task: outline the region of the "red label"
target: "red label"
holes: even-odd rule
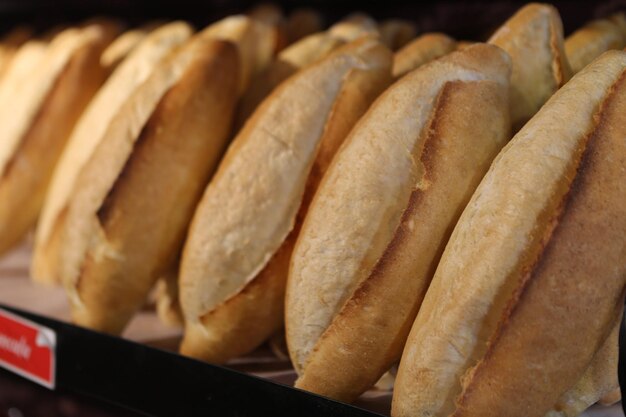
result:
[[[55,388],[55,357],[56,335],[54,331],[8,312],[0,308],[0,366],[8,370],[51,389]]]

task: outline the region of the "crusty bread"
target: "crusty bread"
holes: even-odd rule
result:
[[[626,251],[626,184],[621,173],[626,169],[625,115],[626,95],[626,52],[611,51],[604,54],[562,87],[522,129],[496,159],[466,208],[453,232],[412,329],[401,360],[394,394],[392,414],[396,416],[446,416],[450,415],[515,416],[544,415],[583,373],[609,331],[623,297]]]
[[[152,73],[157,65],[174,48],[186,41],[192,34],[191,26],[183,22],[173,22],[155,30],[143,40],[123,63],[116,69],[89,104],[73,131],[66,147],[55,169],[37,227],[31,273],[32,277],[38,282],[50,284],[60,283],[59,266],[59,241],[64,225],[68,201],[72,193],[76,178],[83,166],[89,159],[103,138],[110,123],[120,108],[134,92]]]
[[[286,23],[286,30],[288,45],[298,41],[303,38],[323,30],[323,19],[319,12],[308,8],[301,8],[293,11],[288,17]]]
[[[42,56],[34,57],[35,62],[28,63],[29,72],[19,79],[20,83],[14,85],[10,97],[6,97],[0,111],[0,123],[3,127],[0,143],[0,254],[18,242],[34,224],[41,207],[51,173],[76,121],[91,98],[104,80],[107,72],[100,66],[99,57],[103,50],[116,34],[96,23],[80,29],[68,29],[57,35]]]
[[[0,112],[9,112],[13,102],[17,96],[19,89],[23,88],[24,83],[28,80],[29,74],[37,68],[45,55],[49,42],[43,39],[32,39],[23,44],[16,52],[6,69],[0,80]]]
[[[291,45],[279,53],[276,60],[269,64],[267,68],[255,77],[242,97],[239,105],[236,125],[237,129],[242,126],[258,106],[270,93],[276,86],[302,68],[326,56],[345,43],[341,39],[334,37],[325,32],[310,35]]]
[[[323,60],[296,74],[278,88],[264,101],[234,140],[196,211],[185,246],[181,263],[180,296],[186,324],[185,335],[181,348],[181,353],[213,362],[222,362],[252,350],[282,326],[284,293],[289,258],[307,196],[313,165],[322,148],[336,148],[368,105],[390,82],[391,52],[383,45],[371,38],[364,38],[341,48]]]
[[[19,26],[12,29],[0,39],[0,79],[2,78],[9,67],[14,55],[20,47],[32,37],[32,28],[24,26]]]
[[[349,42],[357,39],[363,36],[370,35],[379,35],[378,26],[375,20],[365,14],[359,13],[354,13],[329,27],[328,32],[330,35],[339,39]]]
[[[394,51],[396,51],[404,46],[412,40],[417,35],[417,26],[408,20],[396,19],[390,19],[382,22],[378,25],[378,29],[381,41]]]
[[[608,19],[599,19],[588,23],[565,39],[565,51],[573,73],[577,73],[596,58],[604,52],[611,49],[622,49],[625,45],[625,40],[621,29],[619,25]]]
[[[179,299],[178,282],[178,270],[179,262],[174,262],[169,269],[164,272],[159,278],[156,285],[156,309],[158,317],[166,326],[173,327],[182,327],[184,323],[184,319],[180,305]]]
[[[550,96],[564,84],[571,76],[571,70],[564,51],[562,23],[557,10],[551,5],[532,3],[523,7],[497,30],[488,42],[503,48],[511,56],[513,64],[511,80],[511,117],[514,131],[518,130],[537,112]]]
[[[204,37],[221,39],[233,42],[238,48],[241,64],[240,79],[240,92],[244,92],[248,87],[252,78],[268,66],[277,52],[276,47],[278,34],[271,25],[260,20],[241,15],[235,15],[224,18],[210,25],[198,34]]]
[[[128,30],[123,33],[114,40],[103,52],[100,59],[101,65],[106,68],[111,72],[137,47],[146,36],[160,25],[154,22],[143,26]]]
[[[457,42],[456,43],[456,50],[461,50],[465,49],[470,46],[475,44],[477,42],[475,41],[461,40]]]
[[[426,33],[411,42],[395,53],[392,73],[396,78],[400,77],[424,64],[451,52],[456,49],[456,43],[453,39],[446,35],[441,33]]]
[[[498,48],[483,44],[448,56],[411,73],[388,89],[374,104],[353,130],[329,169],[312,203],[292,256],[286,299],[286,329],[291,358],[300,376],[296,383],[297,387],[344,401],[351,401],[375,383],[399,358],[410,327],[451,229],[491,161],[509,138],[508,98],[510,63],[505,53]]]
[[[80,325],[115,334],[121,332],[132,316],[142,305],[155,281],[171,265],[181,246],[193,210],[221,155],[229,134],[239,81],[237,49],[229,42],[196,36],[161,62],[151,76],[131,96],[117,112],[102,139],[79,174],[69,204],[60,253],[64,262],[61,266],[62,277],[70,299],[73,320]]]
[[[623,315],[621,311],[616,317],[611,333],[601,347],[595,354],[592,361],[578,382],[560,397],[557,403],[552,410],[546,413],[545,417],[575,417],[579,415],[596,402],[604,400],[613,403],[620,399],[619,383],[617,374],[618,364],[618,337]],[[604,398],[608,395],[612,395],[617,390],[617,398]]]

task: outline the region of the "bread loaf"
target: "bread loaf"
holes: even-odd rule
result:
[[[303,38],[323,30],[323,19],[319,12],[312,9],[305,8],[301,8],[293,11],[289,16],[286,22],[286,29],[288,44],[291,44],[298,41]]]
[[[394,393],[392,415],[397,416],[543,416],[584,372],[609,332],[623,299],[626,270],[626,184],[621,173],[626,169],[625,115],[626,97],[626,52],[611,51],[606,53],[584,69],[554,95],[531,121],[525,125],[496,159],[463,213],[449,241],[414,324],[402,356]]]
[[[599,19],[589,23],[572,34],[566,39],[564,44],[567,57],[572,69],[573,73],[577,73],[596,58],[604,52],[611,49],[622,49],[626,41],[618,24],[608,19]]]
[[[61,261],[59,251],[61,235],[66,219],[68,201],[74,189],[76,178],[102,140],[112,120],[123,105],[135,91],[153,72],[160,61],[176,47],[182,44],[191,36],[192,28],[184,22],[173,22],[157,29],[145,38],[109,78],[90,103],[73,130],[67,145],[55,169],[37,227],[31,273],[32,277],[38,282],[49,284],[61,283],[61,279],[59,270]]]
[[[571,76],[571,70],[564,51],[562,23],[558,12],[554,7],[544,4],[532,3],[523,7],[497,30],[489,40],[489,42],[504,49],[512,58],[513,68],[511,78],[511,115],[514,131],[518,130],[536,113],[552,94],[562,86]]]
[[[363,36],[370,35],[379,35],[378,26],[376,22],[371,17],[361,13],[354,13],[349,15],[340,21],[332,25],[328,30],[329,34],[334,37],[348,42],[355,40]]]
[[[394,54],[393,73],[394,77],[398,78],[419,67],[456,49],[456,43],[453,39],[446,35],[441,33],[427,33],[420,36]]]
[[[508,98],[510,63],[505,53],[498,48],[483,44],[448,56],[412,72],[388,89],[374,104],[353,130],[325,176],[306,217],[292,256],[286,299],[286,321],[287,339],[292,361],[299,374],[296,387],[344,401],[351,401],[374,384],[400,357],[408,332],[452,227],[493,158],[509,138]]]
[[[306,37],[284,49],[269,66],[255,77],[241,99],[239,106],[236,127],[241,127],[259,105],[270,93],[275,87],[302,68],[326,56],[331,52],[344,44],[344,41],[325,32],[321,32]]]
[[[4,252],[17,243],[34,224],[41,208],[51,173],[76,121],[91,98],[103,82],[106,74],[99,61],[102,51],[115,35],[102,25],[94,24],[81,28],[67,29],[56,36],[41,57],[36,58],[28,64],[29,70],[13,88],[9,98],[5,98],[0,109],[0,123],[3,127],[0,143],[0,253]]]
[[[209,178],[218,162],[229,135],[239,82],[237,49],[229,42],[197,36],[167,56],[118,110],[91,156],[79,173],[69,201],[60,253],[64,262],[60,268],[72,309],[72,318],[77,324],[118,335],[143,303],[156,279],[170,267],[179,252],[193,211]]]
[[[2,78],[9,67],[14,55],[22,45],[32,38],[33,33],[31,27],[19,26],[12,29],[0,38],[0,79]]]
[[[623,315],[619,314],[616,318],[612,331],[602,346],[595,354],[591,362],[578,382],[560,397],[553,409],[547,413],[544,417],[575,417],[584,412],[587,408],[616,391],[618,395],[617,399],[606,398],[612,402],[619,401],[619,384],[617,373],[618,365],[618,344],[619,330]]]
[[[378,25],[378,29],[381,41],[391,49],[395,51],[401,48],[410,42],[417,35],[417,26],[408,20],[396,19],[390,19],[382,22]]]
[[[323,60],[296,74],[274,91],[259,107],[232,143],[196,211],[183,252],[180,281],[180,297],[186,325],[181,353],[212,362],[222,362],[253,350],[283,325],[284,292],[289,258],[304,210],[324,166],[325,158],[334,152],[358,118],[390,80],[391,53],[385,46],[370,38],[365,38],[342,47]]]
[[[203,37],[220,39],[230,41],[237,46],[241,64],[240,79],[240,92],[243,93],[248,87],[252,78],[257,74],[265,69],[273,59],[277,51],[277,39],[280,35],[272,26],[265,22],[241,15],[227,17],[210,25],[199,33]]]

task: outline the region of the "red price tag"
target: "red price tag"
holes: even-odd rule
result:
[[[55,388],[55,357],[56,335],[52,330],[15,315],[0,308],[0,367],[4,368],[21,376],[51,389]]]

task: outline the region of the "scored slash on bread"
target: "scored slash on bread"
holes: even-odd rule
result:
[[[63,153],[55,168],[39,220],[36,232],[31,274],[35,281],[50,284],[60,283],[60,254],[58,250],[60,245],[61,233],[65,226],[68,201],[74,189],[76,178],[104,136],[109,125],[121,107],[132,94],[153,72],[158,64],[165,56],[191,36],[192,30],[188,24],[181,22],[173,22],[156,29],[141,42],[108,79],[89,104],[74,128]]]
[[[552,6],[545,4],[532,3],[523,7],[499,28],[488,41],[505,50],[511,57],[513,65],[511,78],[510,109],[514,133],[518,131],[541,107],[553,93],[559,89],[571,76],[571,70],[564,51],[562,23],[558,11]]]
[[[192,213],[228,139],[239,83],[239,64],[236,46],[229,42],[197,36],[172,52],[156,68],[152,74],[129,98],[114,116],[104,136],[79,174],[68,208],[60,253],[64,261],[60,268],[72,309],[72,318],[77,324],[111,333],[120,333],[136,311],[142,306],[156,279],[170,267],[182,244]]]
[[[289,275],[286,303],[286,330],[291,359],[300,376],[295,386],[343,401],[351,401],[370,387],[399,358],[410,327],[451,228],[492,160],[509,138],[508,100],[510,61],[504,52],[493,46],[481,44],[450,55],[414,71],[389,88],[372,106],[355,127],[329,169],[312,203],[295,247]]]
[[[396,417],[409,416],[524,416],[545,414],[582,375],[609,332],[623,299],[626,260],[626,186],[620,173],[626,169],[625,115],[626,97],[626,52],[612,51],[604,54],[562,87],[522,129],[496,159],[463,213],[451,237],[412,329],[401,360],[394,395],[392,413]]]
[[[96,23],[82,27],[64,30],[54,37],[42,56],[33,58],[37,63],[31,61],[28,65],[28,76],[21,77],[13,87],[9,97],[5,97],[0,114],[0,122],[3,126],[0,144],[0,253],[7,250],[19,241],[34,224],[41,208],[51,173],[76,121],[107,75],[99,63],[100,54],[117,33],[117,27]]]
[[[186,325],[181,353],[213,362],[223,362],[231,358],[251,351],[282,326],[284,290],[288,264],[294,240],[305,209],[312,169],[323,148],[339,146],[353,124],[370,103],[390,82],[391,52],[383,45],[371,38],[365,38],[344,46],[321,61],[301,71],[279,86],[259,107],[232,143],[196,211],[183,252],[180,281],[180,297]]]

